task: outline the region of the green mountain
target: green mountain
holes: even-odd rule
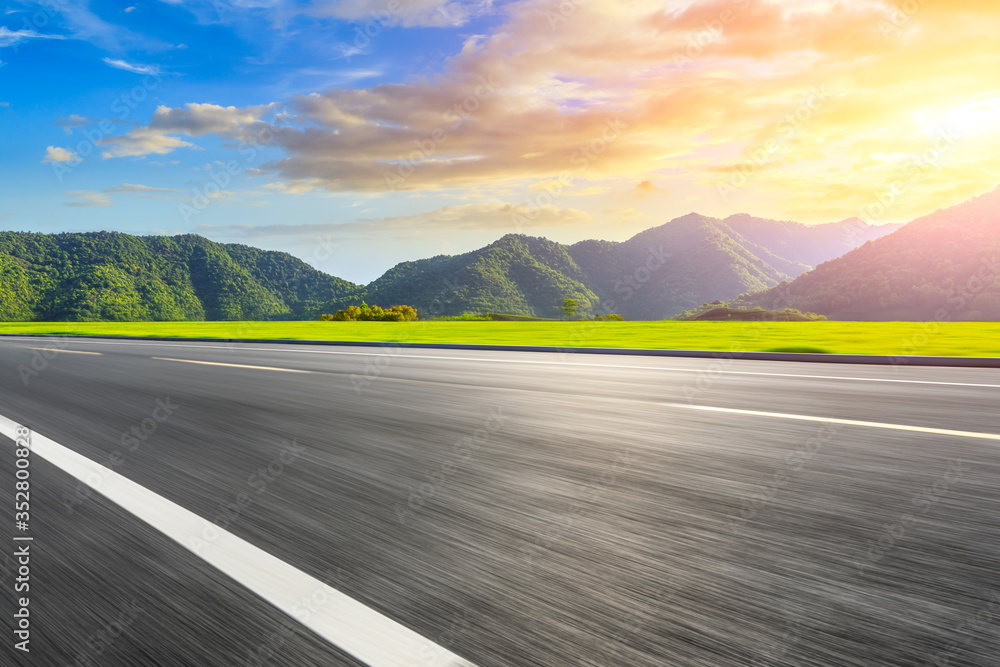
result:
[[[443,256],[399,264],[366,288],[367,300],[382,305],[407,303],[426,315],[456,315],[466,312],[497,312],[544,317],[559,317],[562,298],[575,298],[580,304],[579,315],[616,312],[630,319],[663,319],[707,301],[770,287],[813,268],[809,262],[828,259],[866,240],[891,231],[896,227],[871,227],[857,220],[814,226],[742,216],[721,220],[692,213],[641,233],[624,242],[589,240],[566,246],[540,238],[511,234],[482,249],[456,256]]]
[[[85,321],[291,319],[315,316],[321,304],[358,291],[361,287],[322,273],[287,253],[272,252],[235,244],[218,244],[196,235],[139,237],[115,232],[52,235],[33,233],[0,232],[0,320]]]
[[[586,241],[567,246],[541,238],[510,234],[483,248],[456,256],[441,256],[399,264],[365,288],[322,273],[290,255],[233,244],[218,244],[196,235],[139,237],[121,233],[47,234],[0,232],[0,320],[78,321],[288,319],[313,318],[365,300],[386,307],[400,303],[415,306],[424,317],[478,312],[497,312],[539,317],[560,317],[563,298],[577,299],[581,316],[615,311],[630,319],[662,319],[709,301],[767,288],[808,271],[814,263],[892,229],[852,221],[812,227],[739,215],[723,220],[690,214],[639,234],[624,242]]]
[[[574,260],[566,246],[541,238],[510,234],[481,249],[456,256],[441,256],[397,265],[367,287],[367,300],[380,305],[405,304],[415,306],[423,316],[456,315],[466,312],[496,312],[543,317],[561,317],[560,307],[564,298],[572,298],[579,301],[579,315],[593,314],[598,305],[598,297],[586,284],[587,277]]]
[[[570,246],[570,253],[581,267],[606,310],[619,313],[630,319],[663,319],[714,298],[733,296],[745,291],[763,289],[808,270],[809,266],[797,261],[776,256],[765,248],[748,241],[721,220],[690,214],[660,226],[643,232],[622,243],[586,241]]]
[[[1000,193],[999,189],[948,209],[943,209],[909,223],[893,234],[867,243],[837,259],[828,262],[786,284],[758,293],[745,295],[736,301],[736,306],[789,307],[816,312],[836,319],[907,320],[1000,319]]]

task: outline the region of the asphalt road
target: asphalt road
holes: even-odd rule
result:
[[[0,341],[0,415],[28,427],[209,521],[222,516],[225,530],[476,665],[982,665],[997,665],[1000,647],[1000,370],[804,364],[754,361],[234,344],[8,339]],[[0,665],[364,665],[189,550],[37,455],[31,460],[31,653],[15,650],[15,447],[0,437],[1,596],[5,626]],[[420,651],[411,667],[441,666],[440,653]]]

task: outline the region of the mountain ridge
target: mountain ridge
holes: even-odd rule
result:
[[[221,244],[197,235],[136,236],[119,232],[62,233],[0,232],[0,320],[145,320],[310,319],[365,300],[387,306],[402,303],[417,307],[424,316],[460,315],[465,312],[498,312],[541,317],[560,317],[563,298],[578,300],[580,316],[616,311],[631,319],[663,319],[706,301],[761,290],[799,275],[813,267],[796,255],[813,260],[850,248],[862,237],[878,237],[896,228],[859,225],[860,237],[831,234],[823,224],[812,234],[808,225],[737,214],[723,220],[692,213],[646,230],[622,242],[587,240],[567,245],[542,238],[510,233],[484,247],[454,256],[445,255],[399,263],[368,285],[358,285],[324,273],[289,254],[238,244]],[[812,236],[838,239],[819,252]]]
[[[964,319],[1000,319],[1000,187],[952,207],[943,208],[914,220],[894,233],[867,243],[838,258],[825,262],[786,284],[757,293],[741,295],[734,303],[738,305],[768,307],[779,300],[787,306],[815,312],[839,319],[901,319],[924,320]]]

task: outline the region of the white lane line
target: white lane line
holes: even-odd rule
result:
[[[446,667],[476,667],[469,662],[396,622],[225,530],[136,483],[32,430],[30,450],[86,484],[238,582],[279,609],[351,655],[373,667],[410,667],[429,654],[434,657],[434,664]],[[0,415],[0,433],[14,441],[21,425]],[[194,546],[207,526],[219,535],[217,539]],[[303,600],[326,599],[324,604],[310,604],[307,611],[303,606]]]
[[[60,353],[65,353],[91,355],[101,355],[104,353],[94,352],[73,350],[53,348],[41,347],[26,347],[26,349],[38,350],[55,352]]]
[[[705,411],[805,421],[885,429],[969,438],[1000,441],[1000,434],[943,429],[897,424],[844,419],[812,416],[795,414],[779,413],[705,406],[669,403],[662,404],[669,407]]]
[[[176,347],[190,349],[216,349],[232,351],[261,351],[265,352],[319,354],[354,356],[393,356],[405,359],[419,359],[471,361],[497,363],[606,368],[647,370],[675,372],[776,377],[872,382],[991,388],[1000,388],[1000,384],[971,383],[880,378],[871,378],[743,371],[712,369],[571,362],[536,360],[464,357],[377,352],[355,352],[290,348],[254,348],[241,346],[161,343],[153,341],[107,341],[87,340],[85,344],[104,344],[108,345]],[[691,360],[729,360],[724,357],[713,359],[698,357]],[[393,348],[393,343],[387,343],[386,348]],[[727,354],[721,350],[719,354]]]
[[[313,373],[314,371],[284,368],[278,367],[249,365],[215,362],[181,359],[171,358],[151,357],[152,359],[205,365],[232,367],[240,368],[286,372],[297,373]]]

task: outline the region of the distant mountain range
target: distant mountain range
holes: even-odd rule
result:
[[[721,220],[692,213],[641,233],[624,242],[588,240],[567,246],[541,238],[510,234],[484,248],[457,256],[443,256],[399,264],[367,287],[364,295],[371,303],[406,303],[426,314],[455,315],[467,312],[498,312],[545,317],[559,317],[562,298],[576,298],[582,315],[614,311],[630,319],[663,319],[704,302],[767,288],[810,270],[815,264],[838,256],[862,244],[896,230],[899,225],[871,226],[857,219],[814,226],[737,215]]]
[[[888,320],[1000,320],[1000,192],[999,188],[992,192],[912,221],[895,233],[870,242],[787,283],[762,292],[743,296],[733,303],[739,306],[759,306],[769,309],[791,307],[823,314],[834,319]]]
[[[819,264],[896,230],[898,226],[870,226],[857,219],[815,226],[736,215],[721,220],[692,213],[641,233],[624,242],[588,240],[567,246],[541,238],[510,234],[481,249],[456,256],[442,256],[399,264],[366,287],[316,271],[291,255],[232,244],[219,244],[194,235],[140,237],[111,232],[51,235],[0,231],[0,320],[167,320],[306,319],[365,300],[380,305],[409,304],[426,316],[457,315],[467,312],[497,312],[543,317],[560,317],[563,298],[575,298],[580,304],[580,316],[614,311],[630,319],[663,319],[707,301],[763,290],[798,276]]]

